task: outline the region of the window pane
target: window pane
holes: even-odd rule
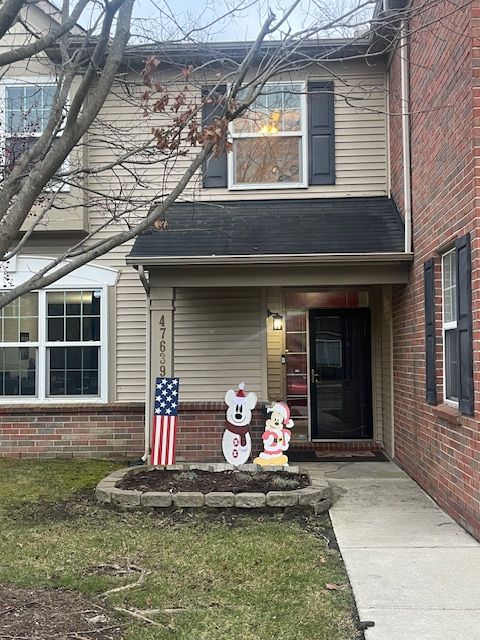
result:
[[[456,321],[456,252],[452,251],[443,256],[443,289],[444,311],[444,323],[452,322]]]
[[[91,340],[98,341],[100,340],[100,318],[91,317],[83,318],[83,334],[82,339],[85,341]]]
[[[286,347],[289,352],[306,352],[306,333],[286,333]]]
[[[5,347],[0,349],[0,396],[36,396],[36,365],[37,351],[35,348],[23,347]]]
[[[20,304],[21,317],[38,317],[38,293],[29,293],[21,296],[19,300]]]
[[[79,369],[78,371],[66,371],[66,395],[82,395],[82,388],[81,381],[82,377],[82,373]]]
[[[17,298],[17,299],[12,302],[4,307],[2,311],[3,311],[4,318],[5,317],[18,317],[19,315],[20,303],[20,299]]]
[[[65,292],[51,292],[47,293],[47,312],[48,316],[65,316]]]
[[[64,318],[48,318],[48,341],[64,341],[65,337],[64,336]]]
[[[20,327],[19,342],[27,342],[36,341],[38,338],[38,318],[31,317],[33,318],[20,318]]]
[[[83,315],[100,315],[100,310],[101,292],[85,291],[82,294],[82,309]]]
[[[66,317],[66,341],[80,341],[81,337],[80,336],[80,317]]]
[[[452,400],[458,400],[458,359],[457,336],[457,330],[455,329],[445,331],[445,382],[446,398]]]
[[[69,315],[78,316],[81,314],[81,306],[82,292],[78,291],[70,291],[65,293],[66,309],[66,315],[69,316]]]
[[[85,369],[98,370],[98,351],[99,353],[98,347],[82,347],[83,368]]]
[[[286,331],[306,331],[306,315],[304,311],[288,311],[286,315]]]
[[[80,370],[82,367],[82,347],[71,347],[65,348],[66,356],[66,369],[76,369]]]
[[[4,318],[4,334],[3,338],[4,342],[15,342],[19,341],[19,318]]]
[[[235,139],[233,147],[234,159],[234,184],[255,184],[298,183],[303,181],[301,164],[302,152],[301,153],[302,142],[301,138],[293,137],[284,138],[280,137],[257,137],[259,138]]]
[[[262,93],[241,118],[236,119],[232,125],[232,133],[261,133],[265,134],[280,133],[284,131],[301,131],[301,93],[302,85],[298,83],[279,83],[266,85]],[[244,93],[243,98],[248,90],[247,88]]]
[[[65,369],[66,365],[66,349],[61,347],[57,347],[49,349],[50,355],[50,370],[61,370]]]
[[[51,347],[49,351],[50,372],[49,381],[49,396],[67,395],[71,396],[90,395],[99,396],[99,384],[98,361],[99,347]]]

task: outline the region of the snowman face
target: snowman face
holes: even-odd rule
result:
[[[252,392],[248,393],[245,398],[238,398],[234,390],[230,388],[225,395],[225,402],[228,406],[226,414],[226,418],[229,423],[235,426],[242,427],[246,426],[251,423],[252,411],[256,404],[257,400],[256,394]]]
[[[282,429],[283,425],[283,415],[277,412],[272,412],[270,416],[266,421],[266,426],[276,431],[280,431]]]

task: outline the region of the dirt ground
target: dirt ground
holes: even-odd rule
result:
[[[122,636],[122,624],[111,612],[99,603],[74,592],[54,589],[24,589],[8,587],[0,587],[0,640],[53,640],[57,639],[86,640],[117,640]]]
[[[144,471],[126,476],[116,485],[120,488],[147,491],[172,492],[189,491],[195,491],[206,493],[213,491],[220,491],[237,493],[246,492],[260,492],[292,490],[309,486],[310,482],[307,474],[292,474],[284,471],[274,472],[257,472],[253,473],[238,471],[231,471],[213,472],[197,470],[187,471],[164,471],[155,469],[150,471]]]

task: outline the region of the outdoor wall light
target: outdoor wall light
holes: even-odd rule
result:
[[[273,312],[269,310],[268,311],[268,317],[273,319],[273,329],[276,330],[282,330],[283,328],[283,316],[277,312]]]

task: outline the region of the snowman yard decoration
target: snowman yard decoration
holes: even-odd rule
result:
[[[282,402],[274,402],[266,411],[271,414],[266,421],[264,433],[262,435],[264,451],[260,453],[258,457],[254,459],[254,463],[262,466],[275,465],[288,466],[288,457],[284,454],[288,449],[291,437],[291,429],[295,423],[290,416],[290,409],[286,403]]]
[[[225,402],[227,405],[226,417],[227,425],[222,438],[222,451],[227,463],[237,466],[245,463],[249,460],[251,452],[251,439],[249,431],[249,427],[252,417],[252,411],[256,405],[257,401],[257,397],[254,392],[245,393],[245,385],[243,382],[238,385],[238,390],[230,389],[225,393]]]

